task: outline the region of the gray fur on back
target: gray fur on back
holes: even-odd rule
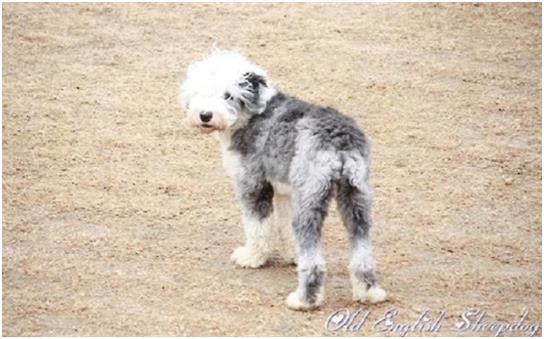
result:
[[[232,136],[231,149],[240,153],[244,159],[243,164],[250,171],[258,170],[270,181],[291,184],[289,173],[297,149],[304,148],[305,139],[300,137],[302,134],[311,136],[314,143],[309,148],[310,152],[306,154],[299,154],[298,159],[311,162],[317,152],[330,152],[342,157],[348,153],[358,154],[365,159],[368,166],[369,162],[370,147],[368,140],[352,119],[329,107],[325,108],[307,103],[291,96],[278,92],[268,103],[266,110],[261,114],[252,116],[246,125],[236,130]],[[339,179],[340,173],[336,173],[335,178]]]

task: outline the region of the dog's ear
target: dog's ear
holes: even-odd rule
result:
[[[242,77],[237,86],[240,88],[240,99],[243,106],[249,111],[253,113],[258,114],[262,113],[266,107],[266,103],[263,99],[262,94],[262,90],[268,86],[265,76],[257,74],[253,72],[246,72]]]
[[[257,88],[261,85],[266,87],[267,85],[265,77],[252,72],[249,72],[244,74],[244,78],[253,86],[251,87]]]

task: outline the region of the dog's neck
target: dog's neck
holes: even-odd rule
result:
[[[232,138],[235,132],[242,128],[246,127],[250,121],[253,115],[246,112],[245,111],[235,124],[226,129],[220,130],[214,133],[216,138],[220,143],[223,154],[228,151],[231,144]],[[268,99],[266,108],[261,114],[272,114],[269,112],[274,112],[275,110],[282,101],[286,100],[287,96],[281,92],[274,90],[275,95]]]
[[[234,132],[230,129],[226,129],[224,130],[219,130],[215,133],[214,134],[215,138],[219,141],[221,148],[223,152],[227,150],[230,147],[232,135]]]

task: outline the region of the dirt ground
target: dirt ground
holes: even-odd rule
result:
[[[379,278],[390,296],[388,303],[363,307],[374,321],[392,307],[400,312],[395,321],[413,324],[422,310],[447,311],[440,335],[457,334],[451,328],[462,312],[475,307],[486,312],[486,322],[515,322],[525,307],[529,313],[526,323],[541,324],[541,4],[164,4],[3,4],[3,240],[3,336],[125,335],[344,335],[324,328],[325,320],[333,311],[347,308],[354,311],[360,306],[352,302],[347,270],[349,252],[343,227],[333,205],[325,226],[324,245],[328,268],[326,304],[318,311],[302,313],[287,310],[284,298],[296,287],[296,269],[276,261],[261,269],[239,269],[228,261],[232,250],[242,243],[243,233],[231,183],[224,173],[215,139],[184,127],[176,92],[186,66],[216,44],[221,47],[235,47],[266,69],[277,87],[306,100],[338,108],[358,121],[373,142],[373,181],[376,193],[373,234]],[[381,334],[368,325],[354,335]]]

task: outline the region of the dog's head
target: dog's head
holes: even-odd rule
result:
[[[200,131],[207,133],[217,130],[226,130],[232,128],[238,122],[246,120],[253,115],[262,113],[265,109],[268,101],[276,92],[268,80],[265,71],[250,62],[237,52],[216,50],[202,60],[195,62],[188,67],[186,77],[181,87],[180,96],[181,103],[187,114],[187,118],[190,125],[200,129]]]

